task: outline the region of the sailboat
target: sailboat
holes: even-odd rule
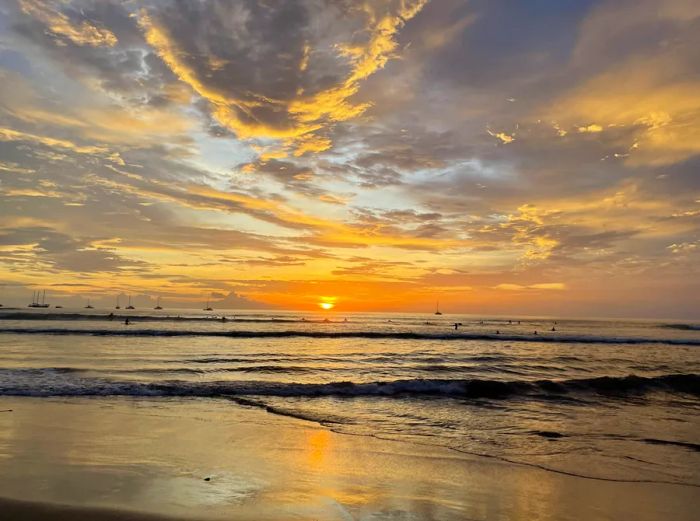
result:
[[[45,303],[45,296],[46,290],[42,291],[38,290],[39,291],[33,292],[32,303],[27,307],[34,308],[48,308],[50,305]]]
[[[93,309],[93,307],[90,303],[90,299],[87,300],[87,306],[86,304],[85,309]]]
[[[160,304],[160,297],[161,296],[157,297],[157,303],[156,307],[153,308],[156,310],[161,310],[163,309]]]
[[[210,301],[208,297],[206,307],[203,309],[206,311],[213,311],[213,309],[210,305]]]
[[[119,309],[121,308],[120,303],[120,295],[118,295],[117,294],[116,303],[115,309]]]
[[[132,310],[136,308],[131,304],[131,296],[129,296],[128,299],[128,306],[124,309],[127,309]]]
[[[439,301],[437,301],[436,304],[436,310],[434,314],[437,315],[442,315],[442,313],[439,309]]]

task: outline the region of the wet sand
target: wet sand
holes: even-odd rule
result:
[[[473,457],[437,447],[339,434],[309,422],[274,415],[223,400],[199,399],[69,399],[0,398],[0,416],[0,498],[0,510],[13,520],[141,520],[173,518],[196,520],[357,520],[574,519],[693,520],[700,507],[698,487],[657,484],[609,482],[568,476],[488,458]]]
[[[43,520],[64,521],[178,521],[182,518],[167,517],[128,511],[81,507],[43,503],[37,503],[4,499],[0,499],[0,511],[4,519],[22,521],[39,521]]]

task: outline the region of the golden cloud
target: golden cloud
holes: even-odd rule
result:
[[[112,32],[105,28],[98,27],[85,20],[78,25],[72,24],[68,17],[55,8],[48,1],[30,0],[20,0],[20,6],[23,12],[46,25],[48,31],[54,35],[65,37],[77,45],[102,46],[114,46],[117,42],[117,38]]]
[[[352,103],[349,99],[359,91],[361,82],[385,66],[397,48],[395,37],[401,27],[422,9],[428,0],[403,0],[396,13],[378,14],[368,4],[361,7],[367,21],[366,33],[370,36],[364,44],[340,44],[336,46],[339,57],[348,61],[350,69],[346,76],[335,85],[321,91],[307,95],[301,89],[289,100],[275,100],[259,94],[249,93],[244,100],[207,84],[187,62],[187,57],[167,28],[160,24],[144,9],[139,12],[138,21],[148,43],[178,78],[211,104],[213,115],[218,122],[233,131],[241,139],[263,138],[281,140],[284,148],[292,151],[295,156],[321,152],[330,148],[332,144],[328,138],[317,134],[333,123],[345,121],[360,116],[370,107],[370,103]],[[269,108],[286,116],[283,123],[269,124],[255,117],[254,112],[258,108]],[[304,45],[302,58],[299,68],[302,73],[307,70],[314,50],[307,41]]]
[[[523,285],[510,283],[504,283],[494,286],[494,289],[509,291],[538,290],[554,290],[559,291],[567,289],[566,283],[557,282],[552,283],[539,283],[527,285]]]
[[[596,76],[554,102],[546,111],[546,116],[564,127],[574,127],[580,133],[600,132],[605,128],[630,130],[624,133],[611,133],[610,139],[628,153],[620,155],[628,165],[666,165],[682,161],[700,152],[700,81],[694,76],[687,76],[688,64],[671,51],[655,55],[633,58],[623,65]],[[580,125],[586,121],[594,121],[595,123]]]
[[[0,141],[30,141],[50,147],[62,148],[83,154],[104,154],[109,152],[108,148],[101,146],[84,146],[78,145],[68,140],[55,138],[22,132],[7,128],[0,128]]]
[[[502,143],[507,144],[513,142],[515,139],[514,135],[510,135],[504,132],[494,132],[490,130],[487,129],[487,133],[492,136],[495,137],[501,141]]]

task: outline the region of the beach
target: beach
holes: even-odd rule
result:
[[[292,312],[237,312],[226,320],[194,309],[176,316],[163,312],[131,312],[129,325],[105,311],[2,311],[0,319],[0,505],[12,520],[67,519],[309,520],[502,520],[693,519],[700,506],[700,409],[700,331],[696,324],[649,321],[557,320],[537,318],[460,317],[461,330],[451,329],[452,317],[429,318],[414,314],[350,314],[342,318]]]
[[[0,489],[4,498],[0,505],[15,520],[57,519],[144,519],[184,518],[194,520],[234,519],[238,520],[459,519],[693,519],[700,505],[696,487],[641,483],[621,483],[563,475],[495,459],[470,456],[439,447],[360,436],[338,434],[310,422],[275,415],[222,400],[70,399],[5,398],[0,399],[0,419]]]

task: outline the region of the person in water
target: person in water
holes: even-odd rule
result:
[[[551,329],[552,332],[555,332],[556,330],[555,326],[554,328],[553,326]]]
[[[533,334],[536,335],[538,335],[538,333],[536,329]]]
[[[125,325],[130,325],[130,323],[129,318],[126,318],[124,324]]]

